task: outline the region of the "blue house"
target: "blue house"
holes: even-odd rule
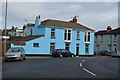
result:
[[[73,19],[73,20],[66,22],[68,21],[53,20],[49,19],[42,21],[40,20],[40,16],[37,16],[35,22],[35,24],[27,24],[26,29],[25,27],[25,32],[26,36],[24,37],[14,39],[14,42],[16,43],[11,44],[11,47],[24,47],[26,54],[37,54],[46,55],[50,55],[52,50],[55,49],[66,49],[70,51],[76,55],[93,55],[94,53],[94,30],[87,27],[81,24],[77,23],[76,15]]]

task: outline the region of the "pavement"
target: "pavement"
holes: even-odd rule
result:
[[[65,58],[59,58],[47,57],[36,57],[32,56],[34,57],[26,57],[28,58],[24,61],[15,61],[3,62],[3,78],[118,78],[118,71],[119,69],[118,64],[119,58],[103,57],[83,57]]]

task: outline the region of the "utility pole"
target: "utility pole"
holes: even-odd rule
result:
[[[6,37],[6,33],[7,23],[7,0],[6,0],[6,4],[5,15],[5,35]],[[5,37],[4,44],[4,55],[6,52],[6,39]]]

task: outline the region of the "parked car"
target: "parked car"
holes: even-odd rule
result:
[[[97,55],[108,56],[112,55],[111,54],[111,52],[103,50],[99,52],[98,51]]]
[[[13,47],[9,49],[5,55],[5,61],[12,60],[22,60],[20,61],[25,60],[26,56],[25,58],[25,51],[23,47]]]
[[[57,57],[74,57],[74,54],[69,51],[65,49],[56,49],[52,51],[52,56]]]
[[[111,56],[114,57],[120,57],[120,53],[115,52],[111,52]]]

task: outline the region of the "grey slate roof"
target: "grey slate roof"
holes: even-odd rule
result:
[[[95,35],[99,35],[106,34],[120,34],[120,27],[109,31],[108,30],[104,30],[96,32]]]
[[[22,37],[24,36],[20,37],[10,37],[10,41],[9,39],[10,43],[19,43],[28,41],[41,37],[45,36],[43,35],[34,35],[32,36],[28,36]]]
[[[44,21],[38,26],[43,27],[45,26],[52,27],[65,28],[69,28],[79,30],[87,30],[96,31],[85,26],[78,23],[68,22],[66,21],[54,20],[49,19]]]

